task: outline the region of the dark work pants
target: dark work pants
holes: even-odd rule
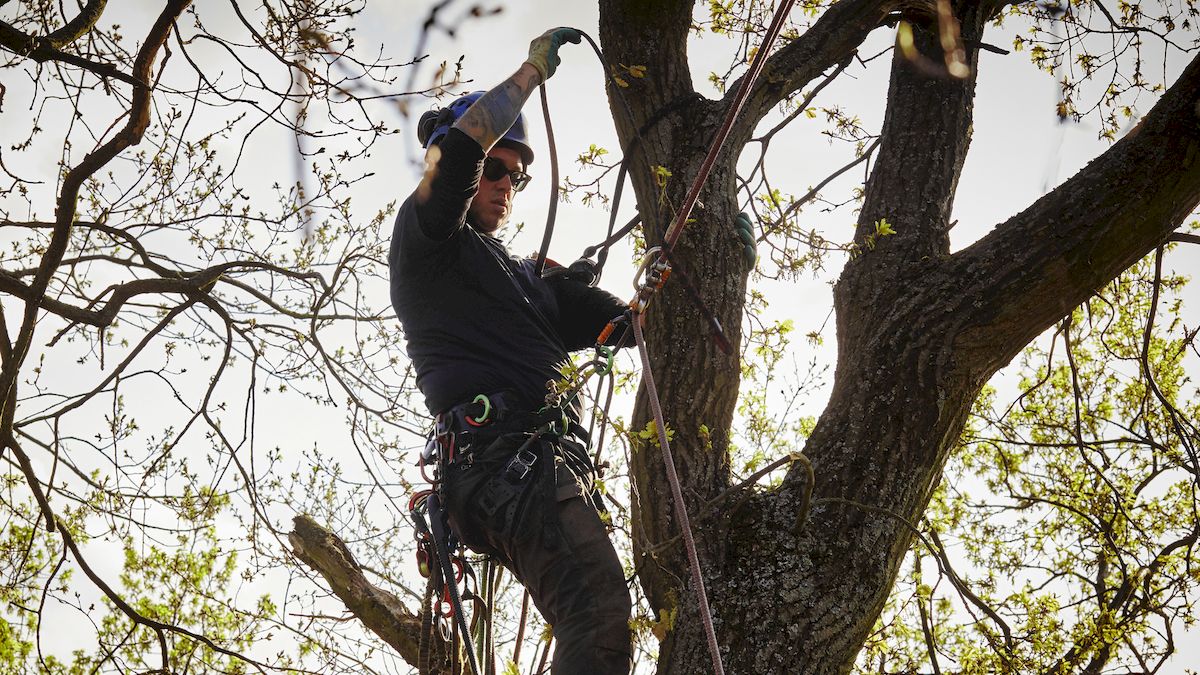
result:
[[[452,466],[445,475],[447,509],[451,526],[462,542],[474,550],[494,556],[526,586],[536,607],[553,629],[556,642],[552,670],[555,675],[627,675],[631,659],[631,636],[628,622],[631,605],[622,567],[600,518],[584,490],[577,486],[575,476],[559,461],[556,472],[558,488],[554,499],[548,501],[542,489],[544,463],[539,459],[534,473],[526,480],[511,522],[506,522],[507,507],[499,509],[489,523],[477,503],[490,477],[499,474],[522,440],[519,436],[491,447],[469,467]],[[545,508],[553,510],[548,524],[555,533],[547,543]]]

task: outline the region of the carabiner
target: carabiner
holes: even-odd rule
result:
[[[484,394],[479,394],[473,399],[472,403],[482,403],[484,407],[482,415],[477,418],[473,418],[469,416],[465,418],[468,423],[473,426],[481,426],[488,422],[492,408],[489,397]]]
[[[644,285],[642,280],[644,275],[649,275],[649,271],[651,267],[658,259],[661,254],[661,246],[656,246],[647,250],[635,274],[633,285],[635,290],[641,291]]]
[[[594,365],[602,362],[599,357],[604,357],[603,368],[596,367],[595,374],[605,376],[612,372],[614,361],[614,350],[610,347],[598,344],[595,348],[597,353],[598,358],[592,362]]]

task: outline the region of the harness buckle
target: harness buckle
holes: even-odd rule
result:
[[[521,450],[511,458],[505,467],[504,473],[506,480],[511,483],[518,483],[524,480],[531,473],[538,458],[536,454],[528,450]]]

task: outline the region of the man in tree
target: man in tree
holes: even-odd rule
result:
[[[530,432],[549,414],[561,419],[565,411],[550,402],[547,388],[570,351],[591,346],[607,322],[627,309],[618,298],[568,274],[541,279],[532,261],[514,259],[494,235],[507,223],[514,195],[530,181],[524,171],[533,160],[520,110],[535,86],[555,73],[561,43],[581,41],[577,31],[560,27],[532,41],[528,58],[510,78],[486,93],[474,92],[422,117],[417,134],[427,150],[425,178],[399,210],[389,256],[392,302],[404,327],[419,386],[437,420],[438,441],[443,447],[442,488],[450,525],[461,540],[475,550],[495,556],[523,582],[557,638],[553,673],[628,673],[630,660],[629,597],[622,569],[597,510],[596,495],[589,486],[594,474],[578,424],[565,424],[529,445]]]

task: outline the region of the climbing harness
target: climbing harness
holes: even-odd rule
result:
[[[451,528],[445,506],[444,481],[450,470],[467,468],[505,439],[522,433],[525,438],[500,469],[485,480],[475,497],[484,520],[514,523],[518,507],[538,464],[551,469],[541,471],[541,497],[551,503],[556,499],[555,442],[566,443],[571,436],[586,442],[589,436],[567,411],[592,375],[612,376],[613,350],[599,347],[596,358],[582,365],[575,381],[546,397],[545,406],[535,413],[519,413],[504,393],[476,395],[471,401],[438,415],[419,462],[420,474],[431,486],[410,497],[409,508],[417,542],[416,555],[419,572],[428,579],[419,656],[420,664],[428,664],[431,632],[435,626],[442,639],[451,645],[451,659],[458,659],[458,644],[466,644],[467,664],[472,675],[495,674],[493,628],[492,623],[497,566],[485,553],[478,578],[457,534]],[[544,539],[551,548],[558,546],[552,508],[543,509]],[[471,605],[470,621],[464,607]]]

